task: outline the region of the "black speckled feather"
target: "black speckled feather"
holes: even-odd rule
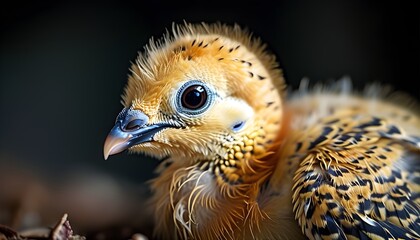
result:
[[[299,143],[300,149],[301,162],[295,174],[293,192],[294,211],[302,229],[310,239],[420,239],[419,199],[418,188],[419,184],[420,138],[407,135],[403,130],[377,117],[367,117],[356,114],[347,114],[342,117],[336,112],[338,121],[324,121],[310,129]]]

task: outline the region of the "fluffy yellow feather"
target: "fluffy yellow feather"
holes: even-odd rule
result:
[[[342,81],[339,89],[302,90],[286,98],[284,79],[273,55],[269,53],[261,42],[239,27],[219,24],[174,25],[172,34],[168,34],[160,41],[151,41],[133,65],[123,97],[124,108],[107,138],[104,148],[105,158],[127,149],[165,160],[159,168],[159,176],[151,183],[156,237],[164,239],[296,239],[353,239],[376,238],[381,239],[398,238],[419,239],[420,119],[418,112],[405,108],[381,97],[367,97],[348,90],[349,81]],[[370,90],[380,92],[379,87]]]

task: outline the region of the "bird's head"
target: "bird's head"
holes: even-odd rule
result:
[[[238,177],[237,171],[256,171],[258,162],[270,153],[273,146],[277,143],[282,119],[282,95],[284,84],[281,72],[276,64],[274,56],[266,52],[265,46],[237,26],[230,27],[221,24],[207,25],[196,25],[187,24],[180,26],[174,26],[173,33],[167,35],[160,41],[154,42],[152,39],[131,67],[131,71],[123,98],[124,108],[117,118],[115,125],[107,137],[104,148],[105,158],[127,149],[160,158],[169,156],[173,161],[181,165],[210,169],[229,182],[244,181]]]

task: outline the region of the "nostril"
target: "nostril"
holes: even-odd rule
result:
[[[118,123],[122,131],[128,131],[130,132],[138,130],[142,128],[147,124],[149,120],[148,116],[139,110],[135,110],[131,108],[124,108],[117,117],[116,124]]]
[[[124,130],[131,131],[137,130],[141,128],[144,124],[146,122],[142,119],[135,119],[131,121],[124,127]]]

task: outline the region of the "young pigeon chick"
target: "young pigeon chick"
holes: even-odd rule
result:
[[[419,112],[398,105],[384,98],[369,98],[346,90],[347,81],[343,81],[341,91],[300,91],[289,98],[285,97],[285,83],[274,57],[261,42],[239,27],[220,24],[187,24],[174,26],[173,32],[157,42],[151,41],[133,65],[123,97],[124,108],[117,118],[115,125],[107,137],[104,147],[105,158],[127,149],[165,160],[158,169],[159,175],[151,184],[153,195],[151,202],[154,210],[155,234],[160,239],[303,239],[387,239],[391,238],[420,239],[420,222],[419,217],[420,193],[420,121]]]

